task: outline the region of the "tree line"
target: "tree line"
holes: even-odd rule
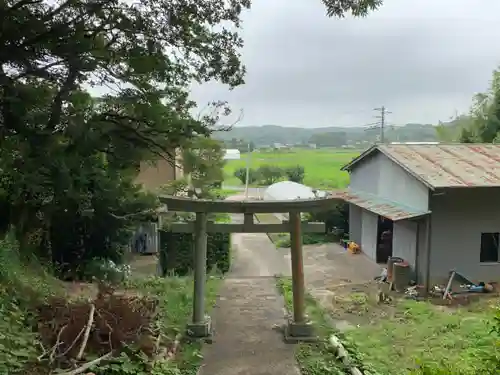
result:
[[[285,168],[282,168],[278,166],[270,165],[262,165],[256,169],[252,168],[248,168],[248,183],[253,184],[270,185],[286,178],[287,180],[299,183],[303,183],[305,175],[305,170],[303,166],[298,165]],[[242,184],[246,184],[247,178],[247,168],[239,168],[234,173],[234,175]]]

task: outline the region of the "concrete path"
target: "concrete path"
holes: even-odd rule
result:
[[[265,234],[234,234],[233,239],[234,256],[232,269],[225,279],[221,288],[217,304],[212,315],[214,327],[214,343],[204,347],[204,359],[199,375],[300,375],[294,356],[294,346],[283,342],[282,335],[275,327],[284,324],[284,303],[276,288],[274,274],[289,273],[289,267]],[[235,216],[232,221],[241,222],[242,218]]]

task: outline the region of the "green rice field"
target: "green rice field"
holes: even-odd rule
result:
[[[329,149],[292,149],[290,150],[280,150],[264,152],[254,152],[250,154],[250,167],[256,169],[262,165],[271,165],[285,168],[297,165],[303,166],[305,170],[305,175],[304,184],[317,188],[342,188],[348,185],[349,174],[339,169],[361,153],[357,150]],[[226,186],[238,186],[242,184],[238,179],[234,177],[234,171],[240,168],[244,168],[246,165],[247,154],[242,154],[241,160],[229,160],[225,167],[225,180],[224,182]]]

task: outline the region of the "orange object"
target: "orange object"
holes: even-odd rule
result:
[[[358,254],[360,251],[360,246],[356,243],[352,241],[348,244],[348,249],[351,254]]]

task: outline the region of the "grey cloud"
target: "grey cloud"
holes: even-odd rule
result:
[[[432,123],[446,119],[456,111],[466,111],[473,94],[486,88],[492,71],[500,62],[500,51],[497,47],[500,31],[496,23],[500,9],[500,2],[492,0],[386,0],[384,7],[365,19],[327,19],[320,0],[275,0],[268,2],[259,0],[245,18],[243,36],[245,40],[243,58],[248,70],[246,85],[229,92],[226,87],[215,84],[194,88],[194,98],[201,103],[216,99],[227,99],[235,109],[243,108],[245,115],[242,125],[272,124],[309,127],[335,125],[360,125],[373,121],[372,107],[384,104],[394,113],[390,117],[394,123],[419,122]]]

